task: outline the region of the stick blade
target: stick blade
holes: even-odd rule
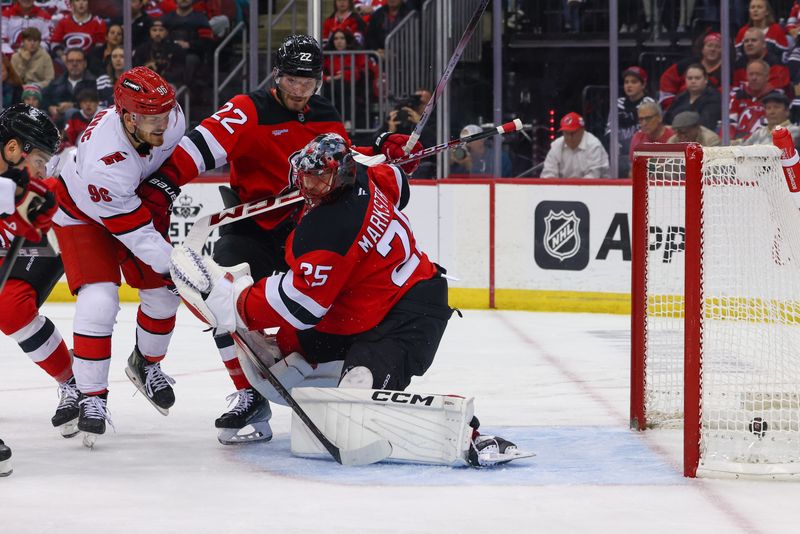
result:
[[[382,154],[371,156],[364,155],[357,151],[351,148],[351,154],[356,162],[362,165],[370,167],[386,162],[386,156]]]
[[[388,458],[392,452],[392,445],[386,440],[378,440],[363,447],[356,449],[340,449],[340,461],[341,465],[350,466],[358,466],[367,465],[379,462]]]

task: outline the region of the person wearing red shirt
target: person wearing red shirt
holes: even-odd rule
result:
[[[712,31],[700,39],[699,53],[679,61],[670,66],[661,76],[659,82],[659,101],[664,111],[668,110],[675,96],[686,90],[685,72],[691,64],[699,63],[705,68],[710,86],[718,90],[721,85],[721,34]]]
[[[33,26],[40,31],[42,45],[48,49],[51,41],[50,34],[51,16],[43,9],[34,5],[34,0],[17,0],[10,6],[2,7],[2,39],[3,53],[11,55],[22,43],[21,33],[25,28]]]
[[[335,29],[345,29],[351,33],[359,45],[364,45],[364,34],[366,30],[366,24],[359,14],[354,11],[354,7],[353,0],[335,0],[334,5],[335,11],[323,21],[322,35],[321,36],[323,41],[328,41]]]
[[[757,28],[749,28],[745,33],[743,44],[743,56],[737,59],[733,67],[733,73],[732,88],[744,86],[748,82],[747,67],[752,60],[764,60],[769,66],[769,83],[775,88],[779,88],[785,92],[790,94],[792,90],[790,72],[789,68],[782,62],[780,56],[770,52],[763,35]]]
[[[748,80],[747,84],[732,91],[729,108],[731,139],[735,141],[745,139],[762,126],[765,110],[763,98],[777,89],[769,83],[769,65],[763,60],[752,60],[747,68],[747,74]]]
[[[95,47],[105,44],[106,25],[103,20],[89,12],[89,0],[69,0],[72,8],[72,15],[61,18],[56,25],[51,36],[51,42],[53,50],[76,48],[80,48],[87,53]]]
[[[643,102],[637,109],[639,129],[634,135],[631,141],[629,156],[631,163],[633,162],[633,155],[638,145],[642,143],[666,143],[669,138],[674,135],[674,131],[663,123],[663,117],[661,107],[655,102]]]
[[[735,39],[735,46],[739,54],[741,54],[746,31],[751,28],[758,29],[762,36],[764,36],[767,46],[772,53],[778,57],[782,57],[783,54],[788,51],[789,45],[786,32],[782,26],[777,23],[774,11],[768,0],[751,0],[749,4],[749,18],[748,23],[741,27],[738,32]]]

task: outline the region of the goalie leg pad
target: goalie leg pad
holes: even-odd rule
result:
[[[387,440],[391,445],[390,461],[455,466],[466,466],[471,443],[472,429],[469,424],[473,416],[473,399],[456,396],[420,394],[400,391],[334,388],[295,388],[291,394],[326,437],[341,448],[353,449],[381,440]],[[291,437],[291,449],[294,455],[308,457],[327,457],[325,450],[297,416],[293,415]]]
[[[286,402],[264,376],[263,369],[268,367],[288,391],[295,387],[335,387],[338,383],[342,368],[343,361],[326,362],[313,367],[298,353],[294,352],[282,359],[273,337],[264,335],[256,331],[245,331],[239,330],[238,335],[245,338],[249,346],[258,352],[257,357],[259,361],[253,361],[246,352],[242,351],[237,344],[237,355],[242,369],[251,386],[271,402],[277,403],[285,406]]]

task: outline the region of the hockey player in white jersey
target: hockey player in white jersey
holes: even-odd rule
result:
[[[148,179],[170,155],[184,133],[185,120],[172,88],[162,77],[146,67],[136,67],[123,74],[114,86],[115,107],[99,111],[81,136],[76,155],[62,167],[58,190],[59,212],[53,217],[70,290],[78,296],[74,320],[74,371],[80,395],[78,428],[85,433],[84,443],[91,446],[98,435],[103,434],[109,417],[107,407],[108,383],[112,331],[119,308],[118,288],[123,274],[128,285],[138,289],[141,303],[137,315],[136,345],[128,360],[127,375],[159,412],[166,416],[174,403],[173,380],[160,369],[160,362],[165,356],[174,326],[179,299],[166,285],[172,243],[154,227],[150,212],[141,197],[152,193],[141,193],[153,181]]]

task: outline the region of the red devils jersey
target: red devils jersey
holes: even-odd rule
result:
[[[278,100],[273,91],[260,91],[237,95],[183,138],[175,152],[162,169],[181,186],[203,173],[230,163],[230,186],[239,193],[243,203],[276,195],[291,185],[289,158],[319,134],[334,132],[349,139],[338,113],[329,101],[317,95],[313,95],[303,112],[288,111]],[[255,219],[265,229],[273,228],[294,210],[289,206],[286,210],[275,210]]]
[[[105,43],[106,25],[98,16],[93,16],[82,22],[76,21],[73,16],[65,16],[59,20],[54,29],[51,38],[52,45],[60,44],[67,48],[80,48],[87,52],[93,47]]]
[[[399,211],[408,202],[409,190],[407,178],[399,168],[390,164],[368,168],[360,166],[355,185],[335,200],[321,205],[303,214],[296,228],[287,241],[286,259],[290,271],[271,276],[258,282],[239,303],[239,311],[251,328],[265,328],[288,325],[301,330],[315,328],[320,332],[342,335],[361,333],[377,325],[404,294],[418,282],[432,278],[436,273],[436,267],[417,246],[408,219]]]

